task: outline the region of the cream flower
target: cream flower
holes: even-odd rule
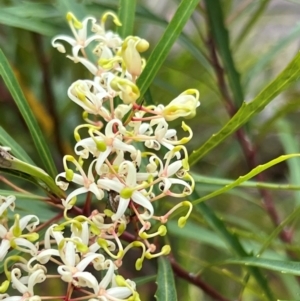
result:
[[[12,195],[6,197],[0,196],[0,218],[7,209],[8,208],[10,208],[11,211],[14,211],[15,205],[15,203],[16,197]]]
[[[124,176],[124,183],[117,178],[110,179],[106,178],[97,180],[97,183],[101,188],[108,191],[112,190],[120,194],[120,198],[117,211],[111,218],[115,221],[122,217],[129,205],[129,202],[132,201],[146,209],[146,212],[139,215],[144,219],[148,219],[151,218],[154,212],[153,206],[149,200],[142,192],[138,190],[139,187],[136,181],[136,168],[133,163],[129,161],[125,161],[120,165],[119,170],[122,170],[123,167],[127,168],[127,172]]]
[[[176,119],[180,117],[184,117],[188,119],[193,118],[196,114],[196,108],[200,105],[199,98],[199,93],[197,90],[193,89],[189,89],[182,93],[176,98],[169,103],[162,111],[162,115],[167,121],[171,121]],[[196,93],[196,96],[192,95]]]
[[[87,36],[88,26],[88,22],[91,21],[93,25],[97,20],[93,17],[88,17],[83,20],[83,22],[79,22],[76,18],[72,13],[67,13],[67,19],[74,36],[74,38],[66,35],[60,35],[56,37],[52,41],[52,46],[56,48],[60,52],[64,53],[66,52],[65,48],[62,44],[56,41],[62,40],[66,42],[71,45],[72,49],[72,53],[73,57],[77,57],[80,50],[86,47],[93,41],[101,39],[101,35],[95,34],[88,38]]]
[[[39,223],[38,217],[34,215],[27,215],[20,219],[19,215],[15,215],[15,222],[13,226],[8,230],[2,225],[0,223],[0,236],[1,240],[0,249],[0,261],[2,261],[6,255],[10,247],[32,255],[36,255],[39,247],[31,242],[38,239],[38,235],[36,233],[32,233],[22,234],[22,233],[26,228],[29,232],[33,232],[36,227]],[[32,222],[32,220],[36,220]]]
[[[43,269],[39,269],[30,274],[27,279],[25,277],[21,278],[21,270],[18,268],[14,268],[11,272],[11,280],[13,287],[19,291],[22,295],[23,296],[15,296],[9,297],[8,295],[0,300],[11,301],[22,301],[26,300],[31,301],[40,301],[42,300],[40,296],[34,295],[34,291],[33,290],[35,285],[44,281],[45,281],[46,277],[45,272]]]

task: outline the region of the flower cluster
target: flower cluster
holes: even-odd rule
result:
[[[193,208],[189,201],[180,202],[162,216],[155,215],[154,203],[167,196],[181,198],[191,194],[194,188],[194,182],[189,173],[188,154],[184,145],[192,138],[192,129],[182,121],[182,128],[186,136],[178,140],[176,129],[169,128],[169,122],[179,118],[192,118],[196,113],[196,108],[200,105],[198,91],[193,89],[186,90],[167,105],[142,105],[140,99],[140,93],[136,81],[147,63],[140,54],[148,49],[149,45],[147,41],[135,36],[129,36],[123,40],[116,34],[105,29],[106,18],[110,16],[117,27],[121,25],[117,17],[110,13],[104,14],[99,24],[94,17],[87,17],[80,23],[73,14],[68,13],[67,18],[74,37],[60,35],[53,39],[52,44],[59,52],[66,53],[65,42],[71,46],[71,52],[67,57],[76,63],[81,63],[92,73],[92,79],[81,79],[74,82],[68,90],[68,97],[83,109],[83,118],[85,122],[74,129],[76,143],[74,150],[77,156],[67,155],[63,158],[64,171],[56,176],[56,184],[63,190],[68,190],[69,194],[62,200],[65,221],[60,224],[51,225],[47,230],[41,245],[33,244],[38,238],[35,228],[39,219],[33,214],[20,219],[16,214],[14,226],[10,227],[1,226],[0,260],[4,258],[9,248],[15,248],[32,254],[29,260],[19,256],[5,259],[15,263],[11,272],[6,270],[8,281],[3,284],[2,288],[10,283],[22,294],[19,298],[2,294],[2,300],[40,300],[44,298],[33,294],[33,286],[49,278],[59,277],[68,284],[66,296],[60,297],[69,300],[75,288],[84,295],[86,300],[140,300],[134,282],[116,274],[116,270],[121,266],[125,254],[132,248],[140,248],[142,252],[135,265],[136,269],[140,269],[145,258],[149,259],[170,253],[170,246],[166,245],[157,250],[157,246],[150,241],[153,237],[166,235],[167,230],[165,224],[173,211],[180,207],[187,207],[188,211],[186,215],[179,218],[178,223],[180,227],[184,225]],[[86,196],[85,209],[87,203],[94,199],[94,204],[106,203],[106,209],[89,211],[74,216],[74,209],[78,207],[77,197]],[[121,239],[129,224],[133,224],[137,231],[136,238],[126,245]],[[0,216],[14,203],[14,197],[7,197],[3,203]],[[49,261],[57,264],[57,275],[48,275],[46,266]],[[98,282],[97,271],[102,271],[104,276]],[[28,229],[28,233],[22,235],[23,229]],[[71,182],[72,192],[67,188]],[[95,273],[90,272],[91,267]]]

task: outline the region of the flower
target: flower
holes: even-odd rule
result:
[[[46,278],[45,272],[44,269],[39,269],[35,271],[27,277],[22,277],[21,279],[21,270],[18,268],[14,268],[11,272],[11,281],[12,283],[14,288],[18,290],[22,295],[23,296],[11,296],[11,297],[6,294],[3,294],[0,298],[1,300],[10,301],[22,301],[26,300],[31,301],[40,301],[42,300],[40,296],[36,295],[34,295],[34,293],[33,289],[36,284],[39,283],[43,282]]]
[[[141,57],[139,53],[147,50],[149,46],[149,43],[145,40],[138,37],[134,37],[130,36],[123,41],[122,47],[121,54],[125,64],[127,70],[132,76],[134,78],[138,77],[141,74],[142,70],[142,61]]]
[[[118,171],[118,177],[114,176],[112,179],[106,178],[100,179],[96,182],[101,188],[110,191],[114,191],[119,194],[120,197],[117,212],[112,216],[112,220],[117,220],[122,217],[129,205],[129,202],[132,201],[146,209],[147,211],[139,215],[144,219],[149,219],[153,214],[154,210],[152,205],[150,201],[143,193],[143,185],[138,185],[137,180],[137,174],[135,165],[129,161],[125,161],[120,164]]]
[[[70,37],[66,35],[60,35],[56,37],[52,40],[52,46],[56,48],[60,52],[64,53],[66,52],[65,48],[62,44],[57,42],[59,40],[65,41],[72,46],[72,53],[75,58],[78,56],[78,52],[86,47],[93,41],[97,40],[102,39],[101,35],[96,34],[88,38],[87,37],[87,30],[88,22],[91,21],[93,25],[97,20],[93,17],[89,17],[85,18],[82,22],[79,22],[73,14],[69,12],[67,15],[67,19],[71,29],[75,38]]]
[[[58,186],[65,190],[68,188],[68,183],[59,180],[60,177],[66,178],[68,180],[82,186],[78,188],[71,192],[63,202],[63,205],[68,209],[72,208],[71,200],[75,197],[79,195],[90,191],[96,196],[99,201],[104,197],[104,193],[102,189],[98,187],[95,181],[93,173],[93,166],[96,161],[95,160],[90,164],[87,175],[84,171],[80,164],[71,156],[65,156],[65,161],[69,160],[74,163],[77,169],[79,170],[80,174],[75,174],[72,170],[65,167],[66,171],[61,173],[57,175],[56,180],[55,180]]]
[[[39,223],[38,217],[34,215],[29,215],[25,216],[20,219],[20,216],[16,213],[14,225],[8,230],[0,223],[0,236],[1,240],[0,249],[0,261],[2,261],[11,247],[20,251],[27,253],[31,253],[31,255],[37,254],[38,249],[38,245],[33,244],[32,242],[38,239],[38,233],[32,233],[22,234],[23,230],[26,228],[29,232],[33,232],[35,228]],[[30,222],[33,218],[36,221]]]
[[[16,197],[12,195],[5,197],[4,196],[0,196],[0,217],[2,216],[5,211],[9,208],[12,210],[10,211],[14,211],[15,205],[15,203]]]
[[[193,89],[189,89],[182,93],[176,98],[168,105],[162,110],[162,114],[167,121],[171,121],[176,119],[180,117],[184,117],[188,119],[193,118],[196,114],[196,108],[200,105],[199,98],[199,93],[197,90]],[[192,94],[196,94],[196,97],[192,95]]]
[[[93,289],[95,295],[96,296],[88,300],[93,301],[99,300],[106,301],[112,300],[110,301],[119,300],[117,301],[125,300],[132,295],[136,295],[134,300],[138,300],[137,296],[135,283],[129,280],[125,280],[120,276],[116,276],[114,273],[115,267],[114,263],[110,260],[106,260],[105,264],[107,271],[105,275],[102,280],[98,283],[95,277],[89,273],[85,272],[79,272],[74,275],[74,277],[78,278],[80,283],[85,283],[85,285]],[[107,287],[110,285],[110,288]]]
[[[68,90],[68,95],[70,99],[80,106],[87,112],[91,114],[98,115],[102,116],[105,120],[109,120],[110,112],[103,106],[103,102],[110,97],[109,93],[98,84],[94,81],[88,80],[78,80],[72,84]]]

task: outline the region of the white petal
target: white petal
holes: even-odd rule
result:
[[[14,286],[20,293],[25,294],[28,290],[27,288],[19,279],[21,275],[21,270],[17,268],[14,268],[11,272],[11,281]]]
[[[106,179],[99,179],[97,182],[98,185],[102,188],[106,190],[113,190],[119,193],[125,186],[117,180],[113,180],[105,178]]]
[[[23,238],[19,237],[19,238],[14,239],[14,241],[17,245],[18,246],[17,249],[27,253],[29,253],[33,256],[37,254],[38,250],[38,247],[36,245],[29,241]]]
[[[57,267],[57,272],[61,275],[61,279],[66,282],[69,283],[71,283],[73,279],[72,270],[71,268],[65,265],[64,265]]]
[[[106,292],[106,294],[115,298],[124,299],[128,298],[131,294],[132,296],[132,292],[129,288],[125,287],[115,287],[108,289]]]
[[[181,160],[179,161],[174,162],[168,166],[167,171],[167,175],[165,176],[169,177],[175,174],[182,166],[182,162]]]
[[[53,256],[60,256],[59,251],[54,249],[49,249],[47,250],[43,250],[36,256],[36,260],[42,264],[46,264],[50,259]]]
[[[0,249],[0,259],[1,263],[2,261],[5,257],[7,253],[10,248],[10,243],[7,239],[3,239],[1,242]]]
[[[37,216],[33,215],[29,215],[22,217],[20,220],[20,226],[23,231],[25,228],[29,231],[34,231],[35,227],[39,224],[39,218]],[[36,221],[29,223],[32,219],[35,219]]]
[[[87,253],[83,259],[78,263],[76,267],[78,271],[84,271],[84,270],[92,261],[96,260],[102,262],[104,262],[105,257],[101,254],[89,253]]]
[[[140,205],[149,211],[150,215],[148,214],[141,214],[142,218],[148,219],[152,217],[154,212],[154,209],[151,203],[142,193],[138,191],[134,191],[134,192],[131,197],[134,202]]]
[[[99,286],[98,290],[102,289],[103,287],[105,290],[112,281],[112,279],[114,275],[114,265],[112,261],[110,260],[107,261],[110,263],[110,264],[105,276],[104,277],[99,284]]]
[[[111,219],[114,221],[118,220],[120,218],[124,215],[125,212],[128,207],[130,200],[131,199],[125,199],[121,197],[120,196],[120,200],[118,206],[117,212],[113,215],[112,215]]]
[[[71,200],[76,196],[87,192],[89,191],[88,189],[84,187],[81,187],[74,190],[74,191],[69,194],[65,201],[65,204],[68,205]]]
[[[13,212],[14,207],[14,203],[16,199],[16,197],[12,195],[9,195],[11,196],[3,197],[4,198],[3,202],[0,207],[0,216],[2,216],[4,211],[9,207]],[[0,199],[3,198],[0,195]]]
[[[73,276],[74,278],[78,278],[79,282],[79,285],[84,287],[88,287],[93,289],[95,294],[99,293],[98,292],[98,283],[96,278],[89,272],[76,272]]]
[[[34,296],[33,288],[35,284],[43,282],[46,278],[45,274],[43,269],[41,269],[34,271],[29,277],[28,286],[28,290],[32,296],[33,294]]]

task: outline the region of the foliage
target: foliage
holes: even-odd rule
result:
[[[300,59],[297,47],[299,28],[296,18],[287,16],[284,33],[272,30],[277,25],[280,9],[289,14],[300,9],[298,1],[238,1],[222,0],[184,1],[104,0],[82,1],[22,1],[12,0],[2,2],[0,14],[0,50],[1,98],[0,145],[12,148],[8,153],[6,148],[0,148],[0,188],[1,202],[12,195],[17,197],[15,214],[37,214],[41,223],[37,230],[41,240],[49,224],[60,223],[65,217],[61,200],[67,197],[57,186],[57,170],[69,178],[63,162],[64,155],[75,156],[74,145],[78,141],[72,130],[82,122],[82,113],[68,97],[67,92],[72,83],[79,79],[94,78],[81,64],[75,64],[51,46],[52,38],[62,33],[70,35],[65,16],[70,11],[81,21],[87,16],[99,18],[108,10],[118,15],[123,25],[119,28],[108,18],[106,26],[124,38],[133,34],[150,42],[150,48],[141,54],[148,62],[136,82],[140,92],[135,109],[161,105],[166,106],[183,91],[190,97],[196,89],[200,91],[200,104],[195,117],[184,121],[193,129],[193,138],[186,144],[191,175],[195,182],[194,192],[178,201],[169,195],[153,204],[155,216],[164,217],[166,211],[172,214],[166,224],[167,234],[151,242],[159,250],[164,246],[171,246],[171,253],[156,260],[145,260],[142,267],[131,263],[138,262],[139,253],[130,250],[125,256],[118,274],[135,281],[141,300],[223,300],[299,300],[300,251],[299,242],[300,183],[299,102],[298,87]],[[82,216],[88,216],[94,210],[107,210],[109,193],[102,202],[92,195],[78,197],[77,206],[72,213],[76,222],[84,224]],[[119,238],[126,247],[144,242],[143,235],[138,238],[136,227],[128,227]],[[39,284],[35,294],[46,291],[50,294],[54,284],[58,295],[64,296],[65,288],[58,279],[52,279],[51,286]],[[180,137],[187,137],[187,127],[176,119],[167,121]],[[13,262],[0,262],[3,283]],[[189,203],[195,205],[188,221],[182,219]],[[144,153],[146,147],[137,140],[131,144]],[[17,223],[15,216],[9,214],[7,218],[10,225]],[[152,224],[151,233],[159,231],[159,221]],[[123,115],[126,124],[132,116],[130,111]],[[15,156],[9,166],[4,156]],[[92,57],[92,49],[86,48],[87,59]],[[157,153],[161,161],[165,155],[161,148]],[[131,219],[132,212],[125,211],[127,218]],[[158,187],[153,187],[153,193],[158,194]],[[55,265],[48,264],[47,269],[54,269]],[[99,281],[105,278],[99,271]],[[80,139],[90,137],[86,132]],[[4,239],[1,235],[0,252]],[[123,103],[120,96],[117,105]]]

